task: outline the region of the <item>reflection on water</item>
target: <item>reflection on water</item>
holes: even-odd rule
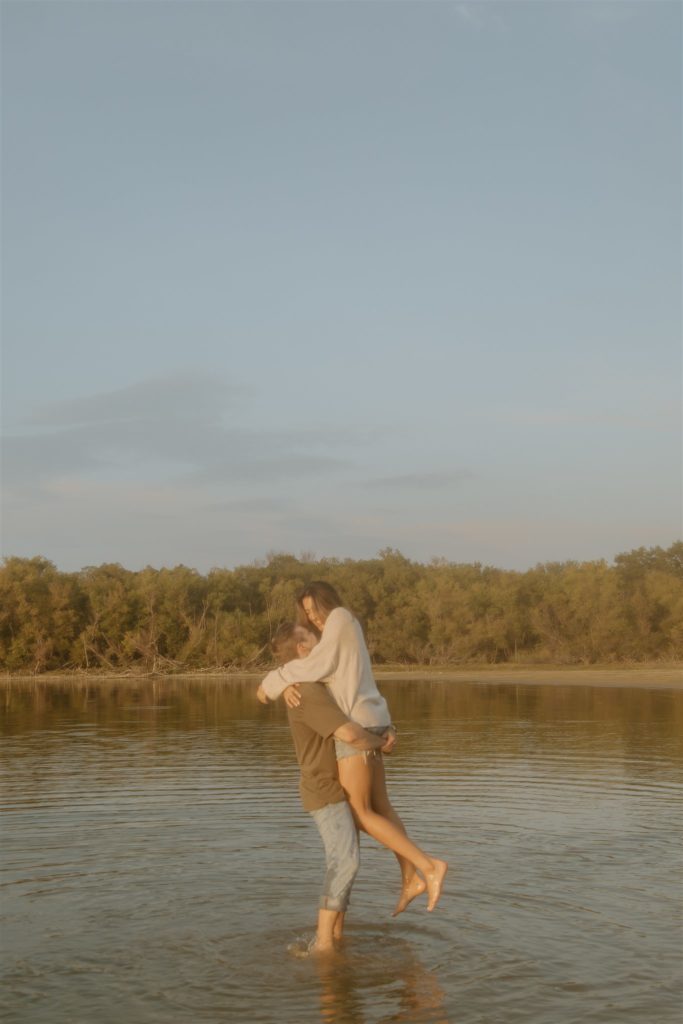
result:
[[[363,1024],[368,1018],[366,1003],[372,1003],[372,993],[386,988],[389,977],[392,988],[392,1011],[390,1017],[391,1022],[444,1024],[449,1018],[446,1008],[446,995],[438,979],[438,972],[428,969],[417,955],[413,944],[405,939],[396,938],[366,929],[363,933],[346,942],[340,956],[332,958],[318,958],[315,963],[320,989],[320,1021],[324,1024]]]
[[[3,940],[8,1023],[19,1024],[246,1022],[517,1024],[586,1022],[667,1024],[680,1021],[683,693],[672,691],[398,681],[382,684],[400,731],[400,744],[388,767],[392,795],[414,839],[452,861],[443,899],[432,916],[420,905],[391,920],[399,877],[393,857],[366,839],[343,952],[332,962],[294,958],[286,949],[312,937],[323,861],[316,830],[298,804],[295,766],[283,709],[256,705],[251,681],[172,680],[58,684],[16,683],[3,687]]]

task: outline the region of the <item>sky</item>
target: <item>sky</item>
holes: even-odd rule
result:
[[[276,552],[367,559],[389,546],[422,563],[436,558],[522,569],[547,561],[607,559],[638,546],[669,545],[681,536],[681,5],[663,0],[456,2],[270,2],[3,0],[2,173],[2,555],[44,556],[66,571],[113,561],[130,568],[184,564],[201,570],[247,564]]]

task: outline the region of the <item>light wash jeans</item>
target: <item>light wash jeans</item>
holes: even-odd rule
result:
[[[358,834],[354,820],[347,801],[344,800],[310,812],[315,822],[324,845],[326,861],[326,872],[323,890],[319,905],[321,909],[345,912],[348,906],[351,889],[360,865]]]

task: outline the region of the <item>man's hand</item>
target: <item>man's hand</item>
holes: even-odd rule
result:
[[[264,690],[262,685],[259,685],[256,694],[257,699],[263,704],[269,704],[269,699]]]
[[[301,702],[300,689],[299,684],[295,683],[288,686],[283,692],[283,697],[286,704],[290,708],[295,708],[299,706]]]
[[[386,739],[385,745],[381,747],[381,752],[385,754],[391,754],[396,742],[397,733],[393,726],[390,726],[383,735]]]

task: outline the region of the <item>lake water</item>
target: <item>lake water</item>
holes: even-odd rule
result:
[[[256,704],[253,681],[175,680],[48,684],[16,683],[4,685],[2,930],[6,1024],[190,1024],[197,1022],[249,1024],[445,1024],[681,1024],[683,701],[682,691],[395,680],[381,684],[399,728],[399,745],[387,763],[391,796],[414,840],[452,863],[441,902],[431,915],[421,901],[396,920],[389,917],[400,885],[395,858],[365,837],[344,950],[331,964],[293,955],[312,936],[324,860],[317,831],[298,803],[296,770],[283,708]]]

